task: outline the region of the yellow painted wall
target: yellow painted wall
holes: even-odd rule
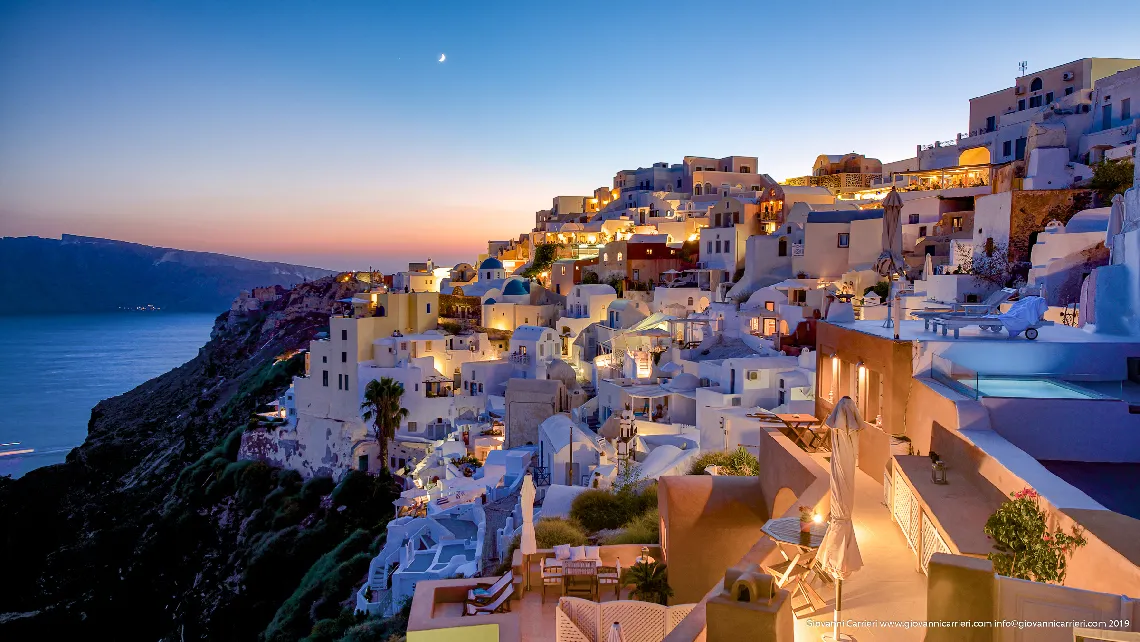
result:
[[[478,625],[418,631],[407,631],[407,642],[499,642],[499,624],[482,624]]]

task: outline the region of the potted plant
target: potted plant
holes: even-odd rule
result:
[[[995,572],[1004,576],[1046,583],[1064,584],[1068,560],[1076,550],[1087,543],[1083,529],[1074,524],[1068,533],[1059,528],[1050,530],[1045,513],[1038,504],[1038,495],[1034,490],[1027,488],[1011,494],[1011,499],[1005,501],[986,522],[984,531],[996,550],[987,556],[993,563]]]
[[[814,516],[812,507],[806,506],[799,506],[800,533],[809,533],[814,521]]]
[[[668,583],[666,564],[656,561],[648,563],[640,562],[635,564],[623,572],[622,585],[634,585],[629,596],[637,600],[664,605],[668,605],[668,600],[674,593]]]

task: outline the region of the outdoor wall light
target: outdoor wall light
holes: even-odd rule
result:
[[[821,515],[819,513],[815,513],[812,517],[812,521],[817,524],[818,524],[822,523],[823,519]]]

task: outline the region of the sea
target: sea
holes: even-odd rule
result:
[[[101,400],[119,395],[192,359],[208,340],[216,314],[153,311],[87,315],[65,314],[46,316],[0,316],[0,475],[18,477],[36,468],[64,461],[68,451],[84,442],[92,408]]]

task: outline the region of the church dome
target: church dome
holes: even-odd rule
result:
[[[493,257],[489,257],[482,262],[479,267],[480,270],[502,270],[504,267],[501,261]]]
[[[527,295],[528,291],[523,281],[515,279],[508,282],[505,286],[502,292],[504,296],[519,295]]]

